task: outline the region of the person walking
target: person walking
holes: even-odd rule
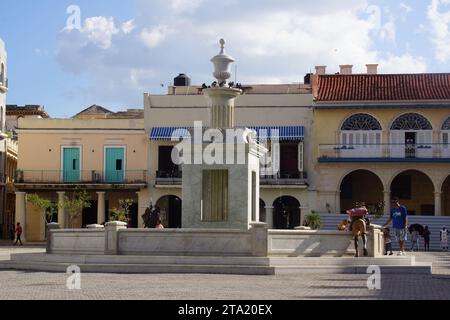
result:
[[[407,235],[408,231],[408,217],[407,208],[401,205],[398,198],[393,198],[391,203],[392,207],[390,217],[383,227],[386,227],[392,222],[397,241],[399,242],[400,251],[398,253],[399,256],[406,256],[405,249],[405,243],[408,237]]]
[[[423,235],[424,241],[424,247],[425,251],[430,251],[430,239],[431,233],[428,226],[425,226]]]
[[[440,232],[440,238],[442,251],[448,251],[448,243],[449,231],[444,225]]]
[[[418,251],[420,250],[419,243],[419,237],[420,235],[418,230],[414,228],[411,233],[411,251],[413,252],[416,247],[417,252]]]
[[[383,228],[384,241],[385,247],[385,251],[384,255],[388,255],[389,252],[389,255],[393,255],[392,245],[392,241],[390,233],[390,229],[389,228],[385,228],[384,230]]]
[[[23,244],[21,240],[21,237],[23,230],[21,225],[20,222],[18,222],[15,230],[16,236],[16,240],[14,244],[14,245],[18,245],[20,242],[20,246],[23,246]]]

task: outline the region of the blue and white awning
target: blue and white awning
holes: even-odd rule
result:
[[[305,131],[303,126],[263,126],[261,127],[249,127],[249,129],[255,130],[259,139],[277,139],[277,138],[281,141],[300,141],[304,140],[304,135]],[[153,128],[151,132],[150,139],[158,141],[171,141],[172,137],[183,138],[190,137],[189,129],[190,131],[194,128],[172,127],[159,127],[157,128]]]

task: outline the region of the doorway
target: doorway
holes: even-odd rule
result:
[[[408,158],[412,159],[416,158],[416,151],[417,133],[415,132],[406,132],[405,135],[405,154],[406,158]]]

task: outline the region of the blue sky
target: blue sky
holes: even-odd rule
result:
[[[421,72],[450,72],[450,0],[405,0],[401,1],[379,0],[317,0],[313,1],[285,0],[274,1],[262,0],[131,0],[127,1],[107,0],[35,0],[1,0],[0,22],[0,37],[5,41],[8,52],[8,73],[10,88],[7,99],[8,104],[41,104],[54,117],[70,117],[91,104],[99,104],[113,110],[143,107],[143,92],[165,93],[174,76],[182,72],[188,73],[195,84],[212,81],[210,58],[218,52],[218,38],[227,38],[227,50],[238,61],[238,81],[248,84],[263,83],[299,82],[316,65],[327,65],[329,72],[337,72],[339,64],[354,64],[356,72],[363,72],[366,63],[380,63],[380,73]],[[74,27],[67,11],[69,5],[77,5],[80,9],[81,26]],[[68,18],[72,28],[67,27]]]

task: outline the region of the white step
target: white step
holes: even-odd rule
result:
[[[269,266],[270,261],[269,258],[249,257],[226,257],[204,256],[128,256],[120,255],[116,256],[100,255],[69,255],[53,254],[49,255],[45,254],[15,254],[11,255],[11,260],[15,262],[41,262],[58,263],[81,264],[147,264],[170,265],[227,265],[232,266],[236,265],[259,266]]]

